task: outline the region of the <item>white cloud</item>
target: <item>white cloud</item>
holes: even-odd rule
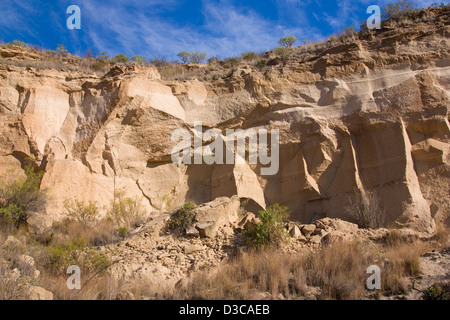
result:
[[[388,0],[373,1],[369,0],[339,0],[336,12],[317,0],[272,0],[271,5],[276,12],[271,12],[271,19],[251,7],[231,0],[201,0],[200,24],[191,24],[183,19],[178,20],[170,14],[187,2],[182,0],[116,0],[112,2],[99,0],[78,0],[77,4],[82,8],[82,32],[68,34],[64,22],[57,13],[65,7],[62,3],[41,5],[53,9],[47,15],[48,23],[52,23],[53,29],[67,41],[72,41],[73,47],[81,47],[83,43],[98,52],[106,50],[111,54],[124,53],[128,55],[139,54],[152,58],[154,54],[174,59],[179,51],[198,51],[207,52],[209,56],[218,55],[222,57],[235,56],[245,51],[267,50],[276,46],[280,37],[293,34],[300,40],[320,40],[325,38],[324,28],[317,23],[329,24],[336,32],[352,24],[358,26],[364,16],[367,5],[377,4],[383,7]],[[46,10],[37,6],[36,1],[28,0],[15,1],[9,0],[0,0],[0,11],[2,15],[0,26],[5,31],[19,36],[30,35],[39,41],[37,30],[41,22],[32,19]],[[420,7],[428,6],[436,0],[418,0]]]
[[[33,21],[33,17],[37,12],[33,6],[30,0],[17,1],[7,0],[0,0],[0,13],[1,17],[0,22],[0,27],[4,30],[12,31],[19,35],[28,34],[34,34],[34,27],[37,23]]]
[[[174,58],[178,52],[186,50],[207,52],[209,56],[218,55],[222,57],[233,56],[249,50],[269,49],[276,46],[279,38],[286,35],[294,35],[301,39],[316,39],[322,36],[318,29],[303,27],[293,27],[284,25],[279,22],[271,21],[249,8],[239,7],[234,6],[228,1],[215,2],[206,0],[202,2],[202,12],[205,23],[199,26],[185,25],[164,20],[158,15],[162,2],[167,11],[167,5],[176,8],[177,0],[159,0],[147,1],[144,6],[140,1],[135,0],[130,2],[120,1],[112,7],[102,2],[83,1],[82,7],[84,20],[83,25],[87,28],[88,41],[92,43],[97,51],[106,50],[114,55],[120,52],[130,55],[135,54],[150,56],[154,54]],[[126,2],[127,10],[123,7]]]

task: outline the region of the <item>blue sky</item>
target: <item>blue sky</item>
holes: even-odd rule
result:
[[[0,40],[10,42],[16,39],[54,50],[58,44],[64,44],[71,53],[83,55],[89,47],[95,54],[105,50],[111,55],[123,53],[129,56],[137,54],[151,58],[158,55],[174,61],[179,51],[199,51],[208,53],[208,57],[217,55],[222,58],[240,55],[243,51],[254,51],[267,50],[277,46],[280,37],[293,34],[300,40],[320,41],[352,24],[357,26],[370,15],[365,13],[368,6],[374,4],[383,7],[388,0],[355,0],[327,1],[311,0],[300,1],[292,0],[253,0],[245,1],[223,0],[99,0],[59,0],[55,1],[33,0],[0,0]],[[69,30],[66,26],[66,21],[69,17],[66,11],[69,5],[78,5],[81,10],[81,30]],[[438,0],[423,0],[417,1],[420,7],[427,7]]]

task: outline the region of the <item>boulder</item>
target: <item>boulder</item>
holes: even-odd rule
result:
[[[29,272],[34,271],[35,267],[35,261],[33,257],[26,255],[22,254],[17,257],[17,264],[19,268],[22,272]]]
[[[301,230],[304,236],[306,237],[310,237],[316,229],[316,226],[313,224],[310,224],[302,226]]]
[[[322,241],[325,246],[329,246],[335,243],[344,241],[344,236],[338,232],[334,231],[332,231],[323,237]]]
[[[202,246],[201,245],[189,244],[184,246],[183,250],[185,254],[189,254],[197,252],[200,252],[205,250],[206,249]]]
[[[123,301],[135,300],[135,298],[134,294],[127,290],[122,290],[124,291],[119,292],[116,297],[116,300]]]
[[[319,235],[314,235],[308,240],[313,244],[320,244],[322,241],[322,237]]]
[[[191,227],[186,229],[186,237],[193,238],[198,238],[200,237],[200,233],[199,230],[194,227]]]
[[[315,222],[316,228],[319,229],[327,229],[330,224],[332,219],[330,218],[322,218],[324,219],[316,220]]]
[[[237,221],[240,207],[240,200],[237,196],[231,197],[233,198],[222,197],[198,207],[193,210],[195,217],[196,224],[195,225],[200,235],[204,237],[213,238],[216,236],[217,232],[220,227],[229,226],[233,224]]]
[[[53,300],[53,293],[44,289],[44,288],[36,286],[32,286],[29,291],[29,296],[30,300]]]
[[[289,232],[290,236],[294,239],[297,239],[301,237],[302,236],[303,236],[300,230],[297,226],[293,226]]]
[[[260,222],[261,224],[261,220],[255,216],[256,215],[252,213],[248,213],[239,221],[238,225],[237,225],[239,229],[244,230],[253,230]]]
[[[195,228],[199,231],[200,237],[205,238],[214,238],[217,234],[217,233],[219,226],[213,221],[204,221],[196,224]]]
[[[352,233],[357,232],[358,228],[359,229],[358,225],[353,223],[349,222],[339,219],[331,219],[329,225],[332,229],[342,231],[340,232],[347,233]]]
[[[45,214],[33,212],[29,212],[27,221],[28,229],[32,234],[33,234],[37,236],[42,236],[46,234],[51,231],[53,223],[53,219],[49,216]]]
[[[22,246],[22,242],[20,240],[13,236],[8,236],[6,240],[3,244],[3,249],[13,249],[18,248]]]

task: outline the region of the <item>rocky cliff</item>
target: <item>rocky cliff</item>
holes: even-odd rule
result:
[[[435,223],[449,221],[449,167],[450,31],[450,13],[448,9],[423,11],[403,25],[384,25],[382,30],[366,31],[354,39],[326,44],[310,52],[298,49],[288,58],[283,59],[270,52],[264,58],[266,68],[241,65],[222,77],[214,80],[164,81],[154,67],[118,66],[102,77],[75,72],[0,64],[0,181],[3,185],[11,176],[11,168],[19,175],[25,158],[34,157],[36,165],[45,171],[41,186],[49,196],[45,213],[56,217],[62,213],[65,199],[93,200],[105,205],[110,204],[114,188],[123,189],[131,196],[139,198],[149,214],[161,213],[175,208],[189,200],[204,204],[219,197],[237,195],[242,199],[251,199],[257,208],[279,203],[289,206],[294,220],[309,223],[324,217],[351,219],[345,212],[350,196],[359,190],[371,190],[377,195],[385,225],[404,226],[427,232],[434,231]],[[261,165],[239,164],[207,164],[175,165],[170,156],[176,143],[170,139],[174,130],[183,128],[194,132],[195,121],[201,121],[205,129],[278,129],[280,133],[279,168],[277,175],[267,176],[260,175]],[[12,48],[1,48],[2,61],[34,59],[34,54]]]

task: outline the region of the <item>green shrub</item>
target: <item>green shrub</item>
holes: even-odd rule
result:
[[[192,54],[191,52],[190,62],[193,64],[202,64],[206,58],[207,54],[206,53],[198,52],[193,52]]]
[[[126,191],[122,189],[117,191],[116,190],[115,200],[111,205],[110,212],[109,210],[108,215],[112,220],[115,226],[119,226],[128,230],[133,228],[143,220],[144,213],[140,201],[126,196]]]
[[[125,63],[129,61],[129,59],[126,55],[122,54],[118,54],[113,57],[113,62],[120,63]]]
[[[66,56],[68,54],[68,50],[67,49],[64,45],[60,44],[58,44],[56,51],[60,56]]]
[[[26,47],[26,43],[18,40],[14,40],[12,43],[15,45],[23,48]]]
[[[129,232],[127,228],[125,227],[121,227],[117,229],[117,232],[119,236],[120,237],[124,239],[128,234]]]
[[[388,3],[384,9],[382,14],[384,19],[392,19],[399,18],[399,17],[410,13],[413,11],[417,10],[417,4],[415,1],[411,0],[396,0],[398,1],[392,3]]]
[[[91,248],[87,248],[88,242],[85,238],[77,238],[67,241],[62,244],[57,244],[47,247],[45,251],[46,253],[46,267],[52,272],[58,274],[64,274],[69,266],[76,265],[86,272],[96,272],[104,269],[110,265],[109,259],[104,255]]]
[[[289,47],[289,48],[293,46],[298,40],[295,36],[285,36],[287,37],[283,37],[279,40],[278,44],[283,47]]]
[[[107,51],[104,51],[100,52],[100,53],[97,58],[99,60],[106,63],[109,59],[109,57]]]
[[[171,218],[168,224],[169,229],[172,230],[177,230],[184,231],[188,228],[192,226],[194,222],[195,214],[193,211],[196,207],[196,203],[188,202],[183,205]]]
[[[252,247],[259,248],[264,248],[268,247],[279,246],[280,244],[289,240],[289,235],[287,231],[283,226],[283,222],[288,219],[290,215],[289,210],[287,207],[276,204],[259,213],[259,219],[262,221],[254,229],[245,231],[243,233],[244,243]]]
[[[252,61],[256,59],[257,59],[258,55],[254,52],[245,52],[243,53],[242,54],[242,58],[246,61]]]
[[[85,228],[89,228],[94,226],[98,221],[100,210],[97,202],[90,201],[86,204],[76,199],[74,200],[65,200],[64,204],[65,210],[65,215],[68,217],[73,219],[82,224]]]
[[[290,51],[287,47],[278,47],[274,49],[275,54],[281,57],[283,57],[288,55]]]
[[[309,45],[311,42],[312,41],[306,40],[302,40],[302,45],[305,46]]]
[[[220,61],[220,57],[216,55],[217,56],[210,57],[207,62],[211,64],[214,63],[216,63]]]
[[[227,67],[234,67],[238,65],[239,65],[240,62],[239,59],[235,58],[228,58],[224,60],[225,63]]]
[[[255,65],[256,67],[261,69],[265,67],[266,66],[266,62],[263,60],[259,60]]]
[[[20,178],[0,189],[0,219],[3,223],[12,225],[17,228],[21,225],[26,224],[29,212],[41,211],[45,204],[45,191],[40,190],[40,185],[43,174],[42,172],[36,172],[29,164],[24,168],[26,177]]]
[[[147,58],[143,56],[139,55],[135,55],[131,57],[131,60],[138,64],[145,64],[147,60]]]
[[[95,71],[105,71],[106,64],[107,63],[101,60],[99,60],[95,62],[91,65],[91,68]]]
[[[450,283],[444,284],[435,283],[434,285],[426,289],[423,294],[422,297],[423,300],[450,300]]]
[[[188,52],[185,51],[181,52],[177,55],[184,64],[188,63],[191,57],[191,54]]]

